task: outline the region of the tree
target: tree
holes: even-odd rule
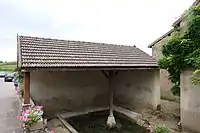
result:
[[[192,83],[195,85],[200,85],[200,69],[198,69],[194,71],[192,77]]]
[[[192,6],[187,13],[186,21],[187,29],[184,31],[180,31],[176,30],[176,33],[170,37],[167,43],[163,46],[162,51],[163,57],[159,60],[158,65],[159,63],[160,68],[165,69],[169,72],[169,78],[173,84],[173,86],[171,90],[174,95],[180,95],[180,76],[181,70],[185,69],[186,68],[193,67],[198,68],[200,65],[200,6]]]

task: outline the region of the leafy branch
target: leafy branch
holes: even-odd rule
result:
[[[180,31],[175,26],[176,32],[172,35],[170,36],[167,42],[162,48],[162,52],[163,56],[158,62],[160,68],[167,70],[169,74],[169,78],[173,84],[173,86],[171,90],[174,95],[180,95],[180,74],[183,69],[192,67],[199,68],[200,66],[200,6],[192,6],[187,13],[185,21],[186,25],[186,29],[184,31]],[[194,78],[197,76],[193,76],[192,82],[196,84],[200,84],[200,79]],[[197,73],[196,71],[194,74]]]

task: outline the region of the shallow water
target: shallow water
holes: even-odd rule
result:
[[[111,130],[107,128],[106,123],[108,115],[108,112],[104,112],[106,111],[102,112],[98,112],[92,113],[86,115],[78,116],[67,119],[68,122],[80,133],[147,133],[147,131],[145,128],[138,126],[140,125],[135,124],[130,121],[126,119],[121,117],[117,117],[116,112],[115,114],[115,118],[117,123],[117,127],[116,128]]]

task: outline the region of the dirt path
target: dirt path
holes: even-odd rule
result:
[[[178,127],[177,126],[177,125],[180,120],[180,103],[176,102],[173,102],[165,100],[161,100],[161,111],[154,111],[150,110],[143,112],[143,114],[144,118],[148,120],[149,121],[154,125],[165,125],[165,126],[170,128],[175,131],[179,131]]]

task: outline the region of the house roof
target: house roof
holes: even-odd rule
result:
[[[173,27],[174,26],[178,25],[182,20],[183,22],[183,20],[186,16],[187,15],[183,14],[173,23]],[[196,1],[192,4],[191,8],[192,6],[199,5],[200,4],[200,0],[194,0]]]
[[[157,67],[156,60],[141,50],[134,46],[116,45],[112,44],[98,43],[79,41],[60,40],[56,39],[45,38],[25,36],[18,36],[18,67],[23,68],[46,68],[61,67],[65,68],[68,67],[72,68],[89,67]]]
[[[149,45],[148,44],[148,48],[152,48],[153,46],[164,38],[170,35],[174,30],[174,28],[172,29],[160,37],[154,41]]]
[[[157,39],[149,45],[148,44],[148,48],[152,48],[153,46],[164,38],[168,36],[170,35],[168,34],[171,34],[174,30],[174,28],[172,29]],[[185,14],[182,14],[173,24],[172,26],[174,27],[178,25],[179,23],[180,25],[181,20],[182,22],[185,17]],[[200,4],[200,0],[195,0],[195,1],[192,5],[191,7],[197,5],[199,5]]]

